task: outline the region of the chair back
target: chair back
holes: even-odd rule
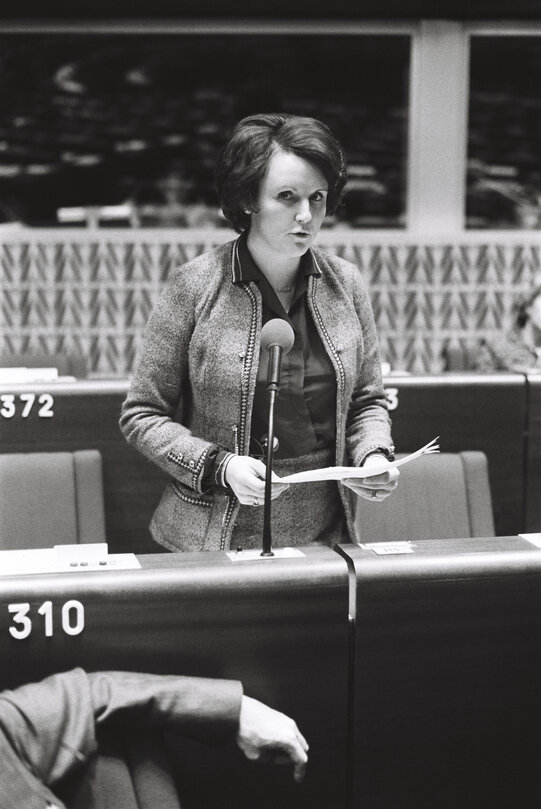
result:
[[[423,456],[402,468],[397,490],[383,502],[374,502],[356,497],[356,524],[357,536],[360,542],[394,541],[480,537],[494,536],[494,524],[486,454],[477,450],[457,453],[442,453]]]
[[[5,550],[51,547],[58,544],[105,542],[105,517],[102,475],[102,459],[99,450],[81,450],[73,452],[8,453],[0,455],[0,548]]]
[[[445,346],[441,353],[442,363],[442,368],[443,372],[464,371],[472,370],[476,368],[476,358],[478,351],[478,345],[469,344],[464,346],[454,345],[449,345]]]

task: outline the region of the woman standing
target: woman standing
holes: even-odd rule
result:
[[[275,472],[279,477],[298,471],[336,465],[366,466],[388,462],[393,456],[389,417],[382,383],[379,350],[369,298],[359,270],[352,264],[311,247],[326,214],[335,212],[347,178],[342,149],[326,125],[314,119],[280,114],[261,114],[242,119],[220,153],[217,166],[217,189],[224,214],[241,237],[187,263],[172,274],[149,321],[145,343],[122,412],[120,425],[127,439],[172,477],[150,524],[154,540],[172,550],[209,550],[260,546],[262,532],[265,468],[263,462],[267,412],[266,395],[266,361],[260,361],[260,328],[272,317],[287,319],[296,334],[292,350],[283,358],[281,386],[275,409]],[[273,511],[273,544],[289,546],[354,540],[352,502],[343,484],[361,496],[381,501],[397,486],[398,470],[392,469],[376,478],[291,485],[274,483],[272,497],[280,499]]]

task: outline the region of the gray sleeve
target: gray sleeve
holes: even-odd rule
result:
[[[241,682],[220,679],[132,673],[128,672],[97,672],[88,675],[90,683],[96,723],[98,727],[108,721],[121,718],[123,722],[148,727],[158,727],[183,734],[212,744],[225,742],[234,737],[238,729],[242,692]]]
[[[361,465],[369,454],[375,451],[383,451],[388,457],[392,457],[394,450],[391,435],[391,426],[382,378],[379,344],[374,317],[367,289],[360,273],[357,269],[353,276],[352,299],[361,325],[364,351],[362,363],[354,387],[349,409],[346,431],[346,439],[348,455],[353,465]]]
[[[212,446],[210,442],[192,434],[190,430],[176,419],[176,415],[190,397],[189,356],[190,342],[195,323],[195,308],[194,293],[189,282],[189,273],[180,268],[175,271],[162,292],[148,322],[143,345],[121,413],[120,427],[127,441],[174,479],[194,490],[201,492],[206,457]]]
[[[39,682],[25,685],[10,691],[0,693],[0,726],[12,748],[22,763],[45,784],[52,784],[96,750],[94,712],[88,677],[81,668],[50,676]]]
[[[87,673],[80,668],[53,675],[37,683],[28,684],[0,694],[0,728],[19,759],[35,776],[48,785],[57,781],[97,750],[96,730],[107,722],[120,721],[125,724],[168,729],[211,744],[221,744],[234,737],[238,729],[242,692],[241,682],[214,679],[119,672]]]

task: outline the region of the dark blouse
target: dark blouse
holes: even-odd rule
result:
[[[244,233],[239,239],[235,260],[234,283],[253,281],[259,285],[263,306],[262,313],[263,325],[270,319],[278,317],[287,321],[293,329],[295,337],[292,349],[282,357],[280,387],[274,409],[274,433],[279,442],[274,454],[276,458],[298,457],[317,449],[334,445],[336,437],[336,375],[308,308],[306,291],[308,276],[322,273],[315,264],[310,250],[302,257],[295,290],[289,312],[285,310],[273,288],[252,257],[246,243],[247,237]],[[260,359],[252,415],[250,454],[256,457],[266,457],[266,452],[261,443],[266,434],[268,421],[267,377],[268,363],[262,353]],[[214,481],[214,475],[225,453],[217,447],[209,452],[205,473],[205,480],[210,487]]]
[[[263,299],[263,325],[270,319],[278,317],[287,321],[293,328],[295,339],[292,349],[282,357],[280,387],[274,409],[274,433],[280,443],[274,454],[276,458],[298,457],[320,448],[334,445],[336,433],[336,379],[333,367],[327,355],[308,308],[306,292],[308,275],[320,275],[309,251],[303,256],[290,309],[286,312],[269,281],[257,266],[248,249],[245,237],[240,237],[237,269],[239,279],[258,283]],[[252,413],[251,440],[251,455],[265,455],[261,448],[261,440],[267,431],[268,417],[267,377],[268,363],[262,354],[260,360]]]

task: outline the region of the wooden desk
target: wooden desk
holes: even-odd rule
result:
[[[0,578],[0,689],[38,680],[51,673],[81,666],[88,670],[115,669],[241,679],[246,693],[294,717],[310,744],[310,765],[303,785],[294,784],[290,770],[246,762],[235,746],[217,750],[183,740],[169,742],[180,753],[180,765],[183,769],[183,808],[206,809],[210,806],[268,809],[344,809],[346,798],[346,771],[342,763],[347,757],[349,623],[348,618],[348,570],[344,559],[325,547],[306,547],[299,558],[233,562],[222,553],[145,555],[139,556],[143,569]],[[9,604],[28,604],[31,629],[25,638],[13,638],[12,629],[25,634],[24,620],[14,621],[16,611],[9,612]],[[65,633],[63,626],[79,628],[82,613],[84,628],[75,635]],[[50,609],[49,637],[45,614]]]
[[[487,455],[495,521],[496,535],[515,535],[526,529],[525,518],[525,472],[526,452],[525,443],[527,412],[527,390],[524,376],[519,374],[498,374],[448,373],[440,375],[420,376],[390,376],[385,379],[393,424],[393,438],[398,452],[411,452],[439,434],[440,451],[453,452],[468,450],[481,450]]]
[[[353,804],[354,809],[485,809],[505,809],[541,805],[541,783],[538,765],[541,724],[541,549],[518,537],[461,540],[427,540],[417,543],[411,554],[383,555],[350,544],[341,549],[352,565],[356,579],[356,599],[351,609],[355,617],[352,738]]]
[[[2,452],[51,451],[98,448],[103,458],[107,534],[111,552],[153,553],[160,549],[151,539],[147,527],[165,484],[164,474],[125,442],[118,426],[121,405],[128,388],[127,381],[80,381],[33,386],[11,385],[0,390],[0,446]],[[481,375],[477,374],[446,374],[434,376],[389,376],[385,381],[392,410],[394,440],[399,452],[410,452],[439,434],[442,451],[483,450],[488,457],[497,535],[510,535],[534,529],[537,512],[538,492],[528,488],[528,503],[525,502],[525,446],[528,389],[535,396],[541,396],[536,382],[527,388],[524,376],[516,374]],[[37,399],[24,417],[28,401],[20,398],[33,393]]]
[[[537,774],[541,730],[541,549],[518,537],[490,537],[485,539],[425,540],[412,547],[412,553],[385,554],[350,544],[335,550],[306,546],[298,558],[234,562],[222,553],[142,555],[142,570],[0,577],[0,690],[79,665],[91,671],[108,668],[241,679],[247,693],[293,716],[310,743],[310,762],[306,780],[299,788],[286,773],[250,764],[234,749],[214,750],[185,741],[168,741],[178,755],[186,809],[203,809],[216,805],[246,809],[390,809],[503,809],[541,805],[541,783]]]

